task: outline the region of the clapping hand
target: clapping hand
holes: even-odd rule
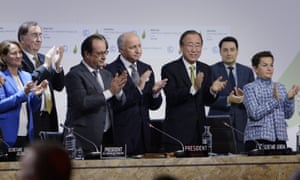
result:
[[[166,78],[162,80],[155,83],[152,89],[153,94],[155,94],[159,92],[162,88],[164,88],[167,83],[167,80],[169,79]]]
[[[225,88],[225,87],[227,83],[227,79],[226,81],[222,81],[222,76],[219,76],[213,83],[211,87],[210,86],[210,90],[214,93],[217,93]]]

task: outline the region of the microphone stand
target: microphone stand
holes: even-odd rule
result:
[[[174,152],[174,154],[176,157],[180,157],[184,156],[185,152],[185,149],[183,143],[178,139],[163,131],[158,128],[157,128],[150,123],[148,123],[149,127],[168,137],[173,140],[179,143],[181,147],[181,150],[178,150]]]
[[[260,143],[256,140],[252,140],[254,142],[255,142],[256,145],[256,149],[254,149],[248,152],[248,155],[259,155],[264,154],[264,150],[262,144]],[[235,128],[226,122],[223,121],[223,124],[227,127],[228,127],[234,131],[242,135],[243,137],[244,135],[244,133],[238,129]]]

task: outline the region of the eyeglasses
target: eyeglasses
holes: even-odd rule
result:
[[[30,34],[29,35],[29,36],[35,39],[40,38],[42,38],[42,33],[32,33]]]
[[[184,43],[183,45],[187,47],[188,48],[193,49],[191,48],[201,49],[202,47],[203,46],[199,43],[194,44],[192,43]]]
[[[105,51],[95,52],[94,54],[97,56],[103,56],[108,54],[110,52],[107,50]]]

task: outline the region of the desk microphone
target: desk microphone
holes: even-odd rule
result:
[[[75,131],[73,129],[73,132],[74,134],[90,144],[93,145],[94,149],[95,147],[96,152],[89,152],[88,154],[92,155],[93,156],[100,155],[100,152],[96,144],[87,138],[81,135]],[[69,130],[71,128],[69,127],[68,127],[61,123],[60,126],[64,128],[65,129]]]
[[[157,128],[150,123],[148,123],[149,127],[168,137],[173,140],[180,144],[181,148],[181,150],[179,150],[175,151],[175,156],[182,156],[184,154],[185,150],[183,143],[178,139],[165,132],[158,128]]]
[[[241,135],[244,136],[244,133],[238,129],[227,123],[228,122],[223,121],[223,124],[227,127],[228,127]],[[257,140],[253,140],[251,141],[255,142],[256,146],[256,149],[250,150],[254,152],[255,151],[259,151],[263,150],[263,148],[262,144],[260,144]]]

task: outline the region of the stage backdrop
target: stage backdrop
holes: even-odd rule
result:
[[[241,1],[237,0],[225,1],[212,0],[208,1],[195,0],[175,1],[171,0],[159,1],[134,0],[128,1],[121,1],[113,0],[104,2],[95,0],[75,1],[70,2],[57,0],[47,1],[30,0],[26,1],[11,0],[1,3],[0,20],[0,40],[9,39],[17,39],[17,28],[23,21],[34,20],[39,22],[43,29],[43,45],[42,52],[46,52],[51,46],[64,45],[66,53],[63,62],[64,68],[67,73],[70,67],[80,62],[80,44],[85,37],[93,33],[100,33],[108,37],[110,53],[107,58],[108,63],[117,57],[116,38],[124,31],[134,31],[141,36],[143,46],[142,60],[152,65],[157,79],[160,79],[160,69],[163,64],[179,57],[178,40],[181,33],[188,29],[194,29],[202,33],[204,38],[204,49],[200,60],[212,64],[220,60],[217,44],[220,39],[227,35],[235,36],[239,41],[239,49],[238,62],[250,66],[250,60],[253,54],[262,50],[271,50],[275,57],[275,67],[274,80],[285,84],[288,90],[294,84],[300,84],[299,72],[298,68],[300,64],[299,46],[300,38],[300,26],[298,20],[300,13],[298,9],[300,2],[296,0],[284,1],[258,0],[250,1]],[[289,146],[295,147],[295,134],[300,120],[297,111],[291,120],[288,120]],[[60,121],[64,122],[66,107],[66,96],[64,91],[56,94]],[[151,113],[152,119],[159,119],[164,118],[164,104],[159,110]]]

